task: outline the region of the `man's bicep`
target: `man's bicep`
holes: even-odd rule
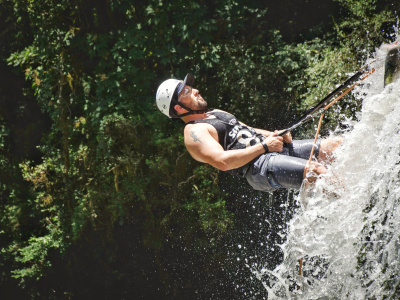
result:
[[[213,138],[206,128],[190,128],[185,134],[185,143],[186,147],[189,152],[196,160],[215,165],[216,161],[218,161],[218,157],[225,151],[220,144]]]
[[[207,138],[206,136],[206,132],[208,131],[200,130],[190,129],[189,132],[189,137],[187,138],[188,140],[185,139],[185,143],[196,146],[203,143],[203,141]]]

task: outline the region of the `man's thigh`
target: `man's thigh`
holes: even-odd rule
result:
[[[286,155],[292,156],[305,159],[309,159],[312,149],[314,141],[314,139],[308,139],[304,140],[294,140],[292,143],[288,144],[284,144],[284,149],[281,154]],[[321,142],[321,140],[317,140],[314,151],[313,156],[316,159],[318,159]]]
[[[268,172],[272,173],[272,177],[279,186],[283,188],[300,189],[303,180],[304,172],[305,167],[308,161],[307,159],[291,156],[278,154],[271,156],[268,166]]]

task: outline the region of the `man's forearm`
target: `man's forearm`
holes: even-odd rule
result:
[[[244,149],[240,149],[228,150],[223,152],[214,166],[215,167],[223,171],[225,171],[238,168],[243,166],[262,154],[264,154],[265,150],[262,144],[256,144],[256,145]]]
[[[255,128],[253,128],[256,132],[261,134],[267,137],[271,136],[274,132],[269,131],[267,130]]]
[[[279,135],[279,132],[281,132],[284,130],[278,131],[275,132],[277,133],[273,132],[261,129],[254,128],[254,129],[256,132],[261,134],[267,137]],[[285,143],[291,143],[292,141],[292,139],[290,131],[289,132],[284,135],[283,134],[283,139]]]

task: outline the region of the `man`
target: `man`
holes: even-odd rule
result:
[[[313,144],[313,140],[305,140],[293,141],[290,132],[280,137],[278,131],[273,132],[261,129],[252,128],[239,121],[232,115],[221,110],[207,110],[207,103],[201,96],[198,90],[193,88],[194,78],[193,74],[187,74],[184,80],[168,79],[159,86],[156,97],[156,103],[161,112],[169,117],[182,119],[186,124],[184,131],[184,139],[186,148],[193,158],[200,162],[207,163],[219,169],[245,178],[254,189],[269,192],[279,188],[287,188],[300,189],[304,178],[311,184],[322,174],[326,173],[326,168],[320,163],[326,163],[332,160],[332,152],[340,145],[341,141],[333,139],[326,139],[319,141],[315,147],[314,155],[318,162],[313,161],[308,166],[308,161]]]

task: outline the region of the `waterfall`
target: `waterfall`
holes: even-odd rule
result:
[[[375,72],[365,80],[366,82],[356,88],[353,94],[358,101],[362,101],[362,108],[354,120],[346,120],[351,130],[341,134],[345,142],[336,150],[336,159],[329,168],[327,174],[310,190],[300,192],[297,198],[300,207],[288,224],[287,240],[280,246],[284,254],[283,262],[272,270],[251,268],[252,273],[260,280],[268,293],[268,299],[377,299],[386,298],[398,299],[400,295],[400,106],[400,79],[384,87],[384,58],[387,51],[387,46],[382,46],[376,53]]]

